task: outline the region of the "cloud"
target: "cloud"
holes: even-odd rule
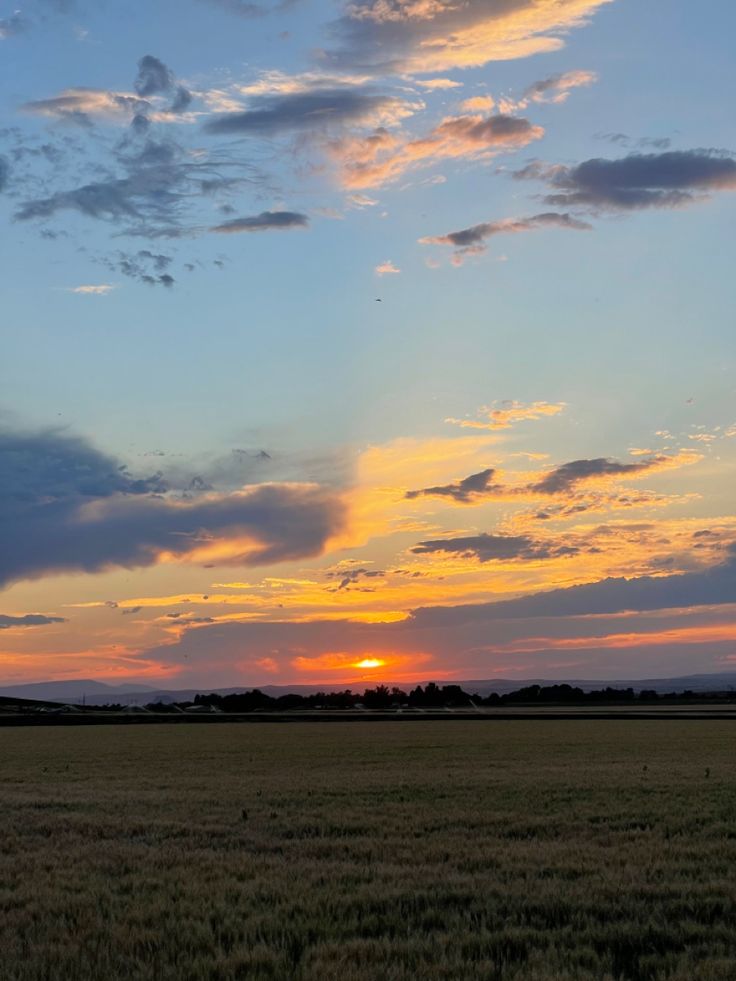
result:
[[[376,187],[396,180],[411,169],[449,159],[488,159],[495,155],[524,147],[543,136],[544,130],[521,117],[498,114],[486,117],[477,114],[446,117],[426,137],[405,141],[381,127],[368,136],[348,136],[330,143],[327,150],[341,167],[343,186],[353,189]]]
[[[374,207],[378,205],[379,201],[364,194],[360,193],[349,194],[347,198],[348,202],[353,206],[360,209],[368,207]]]
[[[598,80],[598,76],[595,72],[582,70],[573,70],[565,73],[553,75],[532,84],[524,93],[524,100],[540,103],[551,103],[558,104],[566,101],[572,89],[583,86],[589,86]]]
[[[460,108],[465,112],[490,112],[496,105],[495,99],[488,94],[478,96],[474,96],[462,101]]]
[[[406,100],[353,86],[333,87],[318,87],[257,96],[251,100],[249,110],[228,113],[206,123],[205,130],[211,134],[266,137],[305,131],[314,133],[348,125],[391,125],[414,110]]]
[[[8,160],[4,156],[0,155],[0,192],[4,191],[9,181],[10,171],[10,166]]]
[[[337,587],[337,591],[348,590],[364,579],[384,579],[387,573],[382,570],[374,570],[363,567],[349,567],[341,568],[339,567],[325,572],[326,579],[332,579],[339,580]],[[366,591],[373,591],[369,589]]]
[[[94,285],[81,285],[79,286],[66,288],[66,292],[83,295],[106,295],[116,288],[114,284],[96,284]]]
[[[145,129],[130,128],[125,139],[117,144],[113,152],[113,164],[119,175],[82,184],[23,202],[13,215],[17,221],[48,220],[67,212],[75,212],[85,217],[122,226],[127,234],[140,235],[149,238],[180,238],[199,234],[206,226],[195,222],[196,208],[209,199],[228,195],[258,181],[260,176],[249,163],[234,158],[228,153],[193,153],[173,139],[152,139]]]
[[[62,14],[70,12],[74,6],[74,0],[32,0],[26,0],[23,11],[16,9],[8,18],[0,18],[0,41],[25,33],[47,19],[49,11]],[[30,12],[32,17],[26,16],[26,12]]]
[[[157,58],[151,55],[145,55],[138,61],[138,70],[134,83],[134,88],[137,94],[142,98],[154,96],[167,96],[172,100],[169,106],[163,110],[164,114],[178,115],[188,108],[193,98],[192,93],[185,87],[178,83],[172,70]]]
[[[672,142],[670,138],[664,137],[641,137],[637,138],[631,137],[624,133],[619,132],[617,133],[603,133],[595,134],[595,138],[623,146],[628,148],[632,147],[665,150],[669,148]]]
[[[546,658],[548,651],[568,645],[576,650],[574,671],[590,671],[593,677],[628,676],[661,676],[663,662],[671,673],[674,663],[693,671],[693,665],[708,663],[707,657],[733,651],[733,640],[716,647],[708,642],[707,624],[727,622],[733,637],[733,612],[717,608],[736,603],[736,553],[732,545],[728,559],[720,565],[688,574],[605,579],[594,583],[529,594],[515,599],[455,606],[415,608],[408,617],[396,622],[361,622],[354,619],[225,623],[188,630],[175,641],[144,652],[146,658],[158,664],[173,665],[182,673],[202,671],[198,684],[231,683],[234,669],[247,685],[262,677],[258,662],[267,657],[270,673],[281,672],[285,681],[293,683],[295,665],[307,676],[311,665],[324,668],[330,655],[336,659],[334,681],[346,679],[344,664],[335,654],[379,657],[387,662],[383,680],[455,678],[527,676],[542,668],[542,677],[570,677],[570,665]],[[626,630],[627,659],[616,661],[611,653]],[[692,625],[679,644],[669,626]],[[643,655],[646,648],[653,650],[648,658]],[[533,657],[525,657],[523,651],[533,651]]]
[[[9,17],[5,18],[0,18],[0,40],[5,40],[9,38],[25,32],[30,25],[24,16],[18,10]]]
[[[249,0],[200,0],[200,1],[247,19],[262,17],[272,13],[284,11],[295,5],[300,0],[281,0],[271,5],[260,3],[254,3]]]
[[[483,66],[492,61],[503,61],[557,50],[563,46],[563,36],[573,28],[582,26],[598,8],[611,0],[465,0],[461,3],[451,0],[356,0],[348,4],[345,14],[330,27],[337,46],[323,55],[325,61],[342,67],[380,72],[425,73]]]
[[[151,55],[145,55],[138,61],[138,72],[134,84],[135,91],[142,98],[170,91],[174,86],[174,76],[170,69],[159,59]]]
[[[416,84],[425,89],[431,91],[435,91],[448,90],[462,87],[463,83],[446,78],[431,78],[433,79],[417,80]]]
[[[710,149],[645,154],[631,154],[626,157],[612,160],[600,158],[589,159],[575,166],[553,165],[535,162],[516,172],[513,177],[522,180],[541,180],[553,190],[542,198],[546,203],[557,206],[581,207],[592,210],[623,211],[650,208],[671,208],[683,206],[708,197],[714,191],[736,191],[736,159],[729,151]]]
[[[582,616],[615,614],[631,611],[644,611],[736,603],[736,546],[731,544],[726,562],[701,571],[670,576],[647,576],[634,578],[612,577],[593,583],[551,590],[514,599],[459,607],[437,607],[415,610],[412,619],[416,626],[437,627],[471,621],[524,620],[529,618]]]
[[[581,483],[599,479],[616,479],[640,475],[655,470],[660,470],[684,462],[695,462],[699,457],[688,454],[674,456],[654,456],[640,462],[630,463],[622,463],[608,458],[582,459],[569,462],[552,470],[541,480],[530,485],[529,490],[551,495],[570,493]]]
[[[574,555],[581,550],[576,546],[539,541],[523,536],[496,535],[483,533],[473,536],[423,541],[409,550],[415,554],[424,554],[445,553],[458,555],[462,558],[477,558],[481,563],[498,560],[523,560],[528,561]]]
[[[483,406],[477,411],[486,418],[478,420],[447,418],[445,422],[465,428],[496,431],[510,428],[516,423],[521,421],[534,420],[557,415],[566,408],[566,403],[551,403],[543,401],[537,401],[530,403],[524,403],[517,401],[506,400],[499,402],[495,402],[489,406]]]
[[[702,457],[687,450],[673,455],[654,455],[635,463],[623,463],[609,458],[581,459],[566,463],[547,471],[541,479],[519,484],[506,484],[494,482],[498,472],[491,467],[456,482],[407,491],[404,498],[437,497],[448,498],[457,503],[464,504],[478,503],[490,497],[500,500],[528,499],[561,496],[570,498],[569,507],[561,512],[546,512],[537,514],[537,518],[549,518],[555,513],[558,518],[604,506],[626,506],[657,503],[648,496],[640,499],[633,495],[618,495],[589,499],[574,494],[580,486],[598,483],[608,483],[658,472],[697,462]]]
[[[319,554],[343,522],[343,506],[338,495],[313,484],[255,484],[227,494],[210,492],[192,499],[171,493],[160,473],[136,478],[120,462],[81,439],[54,431],[27,433],[0,431],[0,540],[4,541],[0,559],[0,585],[59,572],[91,572],[114,567],[132,568],[216,553],[219,563],[263,564]]]
[[[29,614],[21,616],[0,615],[0,630],[19,628],[27,628],[67,622],[66,618],[55,616],[51,616],[39,614]]]
[[[124,226],[126,234],[173,238],[197,234],[204,230],[201,223],[196,224],[190,214],[210,198],[226,196],[261,178],[253,166],[227,153],[205,152],[200,148],[189,147],[172,138],[159,138],[153,135],[153,124],[180,121],[193,96],[177,82],[172,71],[158,59],[149,54],[140,60],[133,93],[84,88],[68,89],[56,97],[25,103],[24,111],[52,119],[79,123],[90,133],[88,146],[77,138],[65,137],[58,146],[20,147],[17,152],[43,154],[53,171],[24,174],[24,184],[38,194],[37,187],[45,188],[45,194],[22,201],[14,213],[16,221],[50,220],[68,211],[91,218]],[[128,124],[123,136],[111,142],[93,126],[98,119],[119,124]],[[60,154],[72,154],[77,169],[73,179],[68,177],[68,168],[60,167]]]
[[[406,492],[405,499],[415,499],[424,496],[448,497],[457,502],[466,503],[476,500],[480,496],[494,492],[493,479],[496,472],[492,467],[471,475],[456,483],[436,486]]]
[[[210,228],[211,232],[230,234],[244,232],[256,232],[272,230],[283,230],[307,227],[309,223],[308,217],[301,213],[286,211],[266,211],[256,215],[232,219]]]
[[[152,118],[159,122],[166,121],[166,116],[178,116],[187,109],[193,100],[193,94],[183,86],[178,84],[172,71],[158,59],[147,54],[138,62],[138,72],[134,82],[134,93],[85,87],[68,88],[56,96],[24,103],[20,108],[24,112],[63,122],[69,122],[89,127],[94,119],[120,124],[130,123],[134,130],[145,132],[150,124]],[[162,100],[165,96],[170,100],[168,105]]]
[[[146,114],[152,107],[150,102],[131,93],[89,88],[70,88],[51,98],[31,101],[21,105],[21,110],[27,113],[52,119],[88,125],[91,118],[97,117],[114,122],[127,122],[137,113]]]
[[[524,218],[512,218],[477,224],[468,228],[438,236],[429,236],[418,239],[421,245],[448,245],[454,248],[457,256],[461,257],[468,254],[478,254],[486,250],[485,242],[488,238],[501,234],[514,234],[549,227],[565,228],[575,230],[591,230],[591,225],[574,217],[567,213],[547,212]]]
[[[65,210],[75,210],[88,217],[102,219],[141,218],[146,201],[163,216],[165,210],[156,203],[157,196],[165,197],[170,188],[171,173],[157,168],[146,172],[140,172],[129,178],[90,183],[68,191],[58,192],[48,197],[27,201],[15,214],[16,220],[47,219]]]
[[[385,260],[385,261],[376,266],[374,272],[379,276],[400,274],[401,270],[397,267],[394,264],[391,260]]]
[[[129,278],[148,285],[161,285],[171,288],[174,284],[176,279],[167,271],[173,260],[173,256],[160,253],[155,253],[148,249],[144,249],[133,253],[119,251],[115,256],[102,260],[111,270],[118,271]]]

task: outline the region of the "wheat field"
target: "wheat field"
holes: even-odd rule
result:
[[[0,729],[0,962],[3,981],[44,981],[292,979],[362,981],[401,979],[733,979],[736,975],[736,730],[729,721],[513,721],[472,723],[450,720],[423,723],[65,727]]]

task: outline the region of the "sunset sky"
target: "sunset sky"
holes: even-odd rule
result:
[[[732,1],[530,0],[165,0],[143,5],[114,0],[0,0],[0,244],[3,278],[0,360],[0,684],[83,677],[172,688],[502,678],[632,678],[736,670],[736,351],[734,324],[736,9]]]

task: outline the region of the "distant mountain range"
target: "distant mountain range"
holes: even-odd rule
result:
[[[378,679],[372,683],[275,686],[271,685],[216,688],[203,687],[183,690],[165,690],[139,684],[127,684],[115,685],[93,680],[78,680],[41,682],[0,687],[0,697],[7,697],[66,703],[100,705],[108,703],[130,704],[165,703],[192,700],[197,693],[216,693],[222,695],[246,691],[256,687],[274,698],[288,693],[311,694],[320,691],[339,691],[349,687],[356,692],[383,683],[390,687],[394,684],[405,690],[416,687],[417,682],[382,682]],[[447,680],[433,679],[438,685],[457,684],[469,693],[476,693],[486,696],[491,693],[506,694],[530,685],[548,686],[558,684],[567,684],[588,691],[602,689],[606,687],[654,690],[660,694],[690,690],[695,692],[736,691],[736,672],[709,674],[699,674],[668,678],[626,679],[545,679],[541,678],[519,679]]]

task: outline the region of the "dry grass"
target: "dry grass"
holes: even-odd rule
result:
[[[0,971],[4,981],[150,979],[194,981],[261,978],[357,981],[401,979],[734,979],[736,973],[736,731],[730,722],[561,721],[477,723],[419,723],[109,727],[0,730]]]

